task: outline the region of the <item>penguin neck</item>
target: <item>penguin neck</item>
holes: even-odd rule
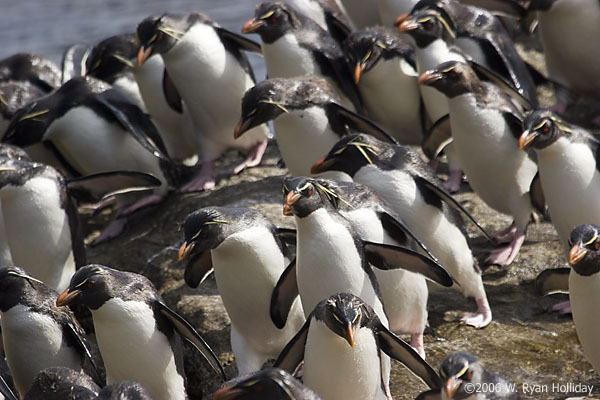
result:
[[[418,72],[421,74],[427,70],[432,69],[444,62],[451,61],[458,61],[465,62],[464,57],[458,53],[450,49],[445,41],[439,38],[423,48],[416,46],[415,51]]]

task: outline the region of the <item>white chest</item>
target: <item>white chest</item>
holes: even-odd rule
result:
[[[263,43],[262,47],[268,76],[269,78],[284,77],[291,77],[308,74],[318,74],[321,72],[311,52],[300,45],[295,35],[290,33],[284,35],[272,43]]]
[[[598,321],[600,318],[600,309],[597,307],[598,303],[598,293],[600,293],[600,274],[595,274],[588,277],[584,277],[577,274],[572,270],[569,276],[569,294],[576,331],[586,357],[590,362],[596,371],[600,370],[600,341],[598,341],[599,328]]]

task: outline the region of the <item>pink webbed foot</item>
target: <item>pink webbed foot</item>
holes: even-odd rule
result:
[[[467,316],[466,315],[461,318],[461,323],[480,329],[485,327],[491,322],[492,318],[492,313],[488,302],[486,297],[481,299],[477,299],[477,313]]]
[[[514,237],[510,244],[504,247],[499,248],[492,251],[485,261],[491,264],[497,264],[503,266],[511,264],[516,257],[525,239],[525,234],[518,229],[515,233]]]
[[[550,307],[550,311],[553,312],[557,312],[563,315],[570,314],[572,313],[570,302],[569,300],[561,302],[560,302]]]
[[[200,191],[205,190],[209,190],[215,187],[214,165],[214,161],[203,162],[200,172],[189,182],[182,186],[178,191],[182,193]]]
[[[254,167],[259,165],[261,161],[267,147],[267,140],[258,143],[254,146],[248,154],[243,162],[234,168],[233,173],[238,174],[247,167]]]
[[[492,234],[492,238],[498,243],[510,243],[514,238],[516,234],[517,228],[514,222],[506,228]]]
[[[156,194],[151,195],[147,196],[119,211],[118,217],[121,217],[132,214],[136,211],[149,206],[160,203],[164,198],[164,196]]]
[[[459,190],[462,180],[463,174],[462,170],[458,169],[451,169],[448,177],[445,183],[444,182],[444,187],[451,193],[453,193]]]
[[[124,229],[127,223],[127,217],[118,217],[109,224],[101,233],[101,234],[90,243],[90,246],[95,246],[109,240],[114,238],[120,235]]]
[[[423,334],[422,332],[420,333],[415,333],[411,334],[411,340],[410,344],[417,353],[424,359],[426,357],[424,348],[423,339]]]

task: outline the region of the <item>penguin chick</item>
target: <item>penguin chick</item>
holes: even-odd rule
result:
[[[246,92],[242,100],[242,114],[234,132],[234,137],[239,137],[249,129],[272,120],[279,149],[290,174],[294,176],[309,175],[311,166],[318,158],[321,153],[326,151],[343,136],[353,132],[368,132],[384,140],[393,141],[388,135],[370,121],[340,105],[340,100],[328,82],[322,78],[312,75],[293,78],[275,78],[262,81]],[[342,179],[342,175],[338,174],[337,178]]]
[[[276,368],[268,368],[249,375],[245,375],[225,383],[213,396],[213,400],[322,400],[319,396],[311,390],[306,387],[289,373],[284,370]]]
[[[172,85],[185,103],[195,126],[198,146],[199,160],[202,164],[200,172],[189,182],[181,187],[181,191],[196,191],[214,187],[214,161],[230,148],[243,152],[246,156],[245,160],[232,170],[236,175],[245,168],[259,165],[267,145],[268,128],[264,125],[257,127],[243,139],[235,140],[231,135],[239,114],[238,104],[245,91],[254,85],[255,77],[244,50],[260,52],[260,46],[256,43],[224,29],[205,15],[200,13],[189,13],[184,15],[164,14],[159,17],[148,17],[138,25],[137,32],[141,45],[137,60],[138,66],[142,66],[150,56],[160,54],[164,62],[170,83],[164,86]],[[170,104],[177,103],[171,96],[167,95],[167,100]]]
[[[274,366],[293,372],[303,359],[303,383],[324,399],[382,399],[389,398],[384,391],[385,378],[380,367],[380,351],[400,361],[431,388],[439,385],[439,379],[434,371],[411,347],[388,330],[373,309],[358,297],[348,293],[340,293],[318,303],[307,319],[303,327],[282,352]]]
[[[370,186],[392,209],[398,215],[456,280],[465,295],[475,297],[478,307],[476,314],[462,319],[466,324],[481,328],[487,326],[493,317],[491,313],[481,278],[481,273],[473,257],[458,209],[475,222],[462,206],[447,193],[433,172],[414,151],[405,146],[390,145],[366,135],[350,135],[338,142],[325,157],[313,165],[311,172],[318,173],[331,170],[344,172],[351,176],[354,181]]]
[[[215,370],[224,378],[224,372],[216,356],[191,325],[166,305],[150,281],[143,276],[135,273],[119,271],[104,266],[92,264],[82,267],[72,277],[69,288],[56,299],[57,306],[66,306],[70,304],[81,304],[89,308],[92,314],[97,342],[106,370],[108,384],[124,380],[133,380],[145,386],[153,399],[157,400],[178,399],[186,398],[181,342],[176,330],[196,347]]]
[[[18,267],[0,267],[0,301],[2,340],[7,363],[11,371],[17,391],[23,395],[27,392],[38,373],[47,368],[57,366],[67,367],[80,372],[89,365],[84,361],[86,357],[94,369],[95,365],[83,336],[85,333],[70,310],[59,308],[54,304],[57,293]]]
[[[136,88],[161,136],[165,144],[168,153],[174,160],[181,161],[194,156],[197,145],[192,121],[186,106],[180,98],[178,93],[166,74],[164,63],[161,57],[149,57],[142,66],[137,66],[134,61],[139,49],[139,44],[134,34],[123,34],[109,37],[94,46],[88,59],[88,75],[97,77],[110,83],[116,80],[129,71],[137,83]]]
[[[183,224],[185,240],[179,251],[179,259],[189,259],[184,276],[187,284],[192,287],[197,287],[214,268],[218,290],[231,321],[231,343],[240,375],[260,370],[269,359],[275,359],[286,344],[294,335],[304,322],[304,314],[299,299],[293,304],[287,325],[281,330],[276,327],[271,320],[269,312],[271,294],[279,278],[293,257],[281,239],[277,228],[259,212],[253,209],[216,207],[205,207],[187,216]],[[238,278],[245,275],[243,281]]]
[[[423,138],[423,114],[421,97],[417,81],[417,77],[413,46],[406,40],[390,29],[378,27],[367,30],[354,32],[345,40],[344,44],[350,67],[354,69],[354,81],[358,86],[366,114],[401,144],[420,144]]]
[[[338,93],[344,106],[359,111],[362,107],[356,87],[351,79],[351,73],[345,60],[345,56],[339,44],[324,30],[315,22],[283,3],[279,2],[264,2],[257,5],[254,17],[247,21],[242,28],[243,34],[254,33],[260,34],[268,78],[288,78],[308,74],[321,76],[328,80]]]
[[[66,367],[51,367],[43,370],[36,376],[29,390],[23,395],[23,400],[96,400],[97,396],[100,391],[100,387],[95,383],[91,377],[85,374]]]
[[[437,399],[441,400],[452,399],[505,400],[516,400],[521,398],[512,384],[504,378],[482,367],[474,356],[468,353],[462,352],[456,352],[446,357],[442,362],[439,369],[439,373],[441,377],[441,384],[440,388],[425,392],[417,397],[419,399]],[[481,388],[493,388],[489,390],[479,390]]]
[[[515,258],[525,238],[525,234],[532,212],[532,205],[530,191],[534,177],[537,173],[537,165],[525,152],[518,152],[518,138],[521,131],[522,115],[506,94],[493,84],[480,81],[468,65],[460,62],[452,61],[442,64],[422,74],[419,79],[420,84],[434,87],[448,98],[451,125],[453,134],[453,143],[460,160],[461,165],[473,189],[487,205],[499,212],[513,216],[513,221],[510,226],[494,235],[499,242],[509,242],[508,246],[493,250],[486,261],[496,264],[509,265]]]
[[[578,225],[588,223],[600,224],[600,206],[596,200],[600,194],[600,178],[597,157],[600,143],[591,133],[580,127],[568,123],[550,111],[536,110],[527,115],[523,122],[523,130],[518,143],[520,149],[534,148],[536,154],[541,182],[550,216],[566,256],[570,248],[567,243],[571,230]]]
[[[600,286],[600,242],[599,238],[600,226],[592,224],[578,225],[570,234],[569,243],[571,247],[568,258],[571,269],[569,276],[569,296],[573,318],[578,337],[586,357],[596,371],[600,371],[600,346],[597,340],[598,330],[597,319],[600,315],[596,306],[595,297]]]

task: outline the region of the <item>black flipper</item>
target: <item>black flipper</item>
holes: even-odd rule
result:
[[[414,374],[425,382],[431,389],[440,388],[441,382],[440,378],[433,368],[408,344],[379,323],[377,329],[377,333],[381,350],[391,357],[399,361],[403,364]]]
[[[0,374],[0,394],[2,394],[6,400],[18,400],[18,398],[4,378]]]
[[[89,175],[82,177],[67,179],[66,182],[67,189],[71,195],[79,200],[96,202],[112,195],[116,195],[123,193],[136,191],[151,190],[161,185],[160,181],[152,175],[146,173],[135,171],[113,171]]]
[[[73,325],[72,321],[65,321],[65,328],[69,330],[67,331],[75,342],[78,348],[82,351],[84,355],[89,361],[94,371],[95,376],[94,379],[98,384],[99,386],[103,386],[106,384],[102,379],[97,365],[93,358],[86,341],[82,334],[84,333],[79,331],[75,325]]]
[[[540,296],[544,296],[557,293],[569,293],[569,280],[570,268],[566,267],[562,267],[564,268],[548,269],[543,271],[535,278],[535,285],[536,291]]]
[[[192,259],[187,264],[184,274],[184,279],[187,285],[193,288],[197,288],[213,271],[212,259],[210,251],[205,251],[201,253],[192,255]]]
[[[336,16],[333,12],[329,11],[325,11],[325,22],[329,31],[331,35],[338,43],[342,44],[352,31],[350,27]]]
[[[531,202],[534,207],[539,213],[543,215],[546,213],[547,207],[545,200],[545,196],[541,182],[540,176],[538,171],[534,177],[530,185],[529,194]]]
[[[440,400],[442,399],[441,394],[441,389],[431,389],[433,390],[426,391],[419,394],[415,400]]]
[[[445,287],[451,287],[454,281],[450,274],[440,265],[438,261],[425,256],[412,250],[391,245],[370,242],[364,241],[363,247],[367,261],[377,268],[384,270],[401,269],[420,274],[433,281]]]
[[[336,103],[331,102],[326,105],[326,111],[331,122],[336,117],[344,125],[355,131],[372,135],[378,139],[388,143],[398,144],[399,143],[386,132],[371,121],[360,115]],[[335,132],[346,131],[345,129],[336,130],[334,127]]]
[[[288,343],[281,352],[273,366],[275,368],[279,368],[287,371],[293,373],[304,358],[305,348],[310,324],[312,317],[312,313],[298,332]]]
[[[164,69],[163,79],[162,82],[163,92],[168,105],[175,111],[178,113],[183,113],[183,105],[181,97],[176,87],[170,78],[166,69]]]
[[[425,155],[431,160],[436,159],[443,150],[453,139],[451,133],[449,114],[446,114],[436,121],[427,131],[422,142],[421,147]]]
[[[296,268],[296,259],[293,259],[280,277],[272,293],[270,304],[270,315],[273,322],[277,328],[282,329],[285,325],[293,303],[297,296],[299,295],[297,283]]]
[[[386,233],[400,244],[404,244],[403,238],[398,235],[395,231],[400,230],[403,234],[411,237],[429,256],[431,258],[435,260],[436,258],[419,238],[415,236],[408,226],[407,226],[400,220],[384,211],[380,211],[382,212],[378,212],[378,216]]]
[[[507,82],[504,78],[497,73],[472,60],[469,60],[469,64],[480,79],[490,81],[495,84],[526,110],[533,110],[535,108],[531,101],[516,90],[512,84]]]
[[[224,382],[226,379],[225,373],[218,359],[212,350],[199,334],[187,321],[161,301],[155,299],[155,304],[159,312],[168,319],[176,331],[198,349],[211,366],[219,375]]]
[[[286,244],[295,246],[296,244],[296,240],[297,232],[295,229],[283,228],[279,228],[278,226],[277,230],[277,234],[281,241],[285,243]]]
[[[237,44],[238,48],[259,54],[262,54],[262,49],[260,44],[243,36],[230,31],[218,26],[213,27],[217,33],[222,40],[228,40]]]
[[[418,176],[414,178],[418,183],[427,188],[443,201],[456,210],[463,213],[484,235],[490,242],[495,242],[492,238],[487,232],[475,219],[471,214],[442,187],[434,183],[423,177]]]

